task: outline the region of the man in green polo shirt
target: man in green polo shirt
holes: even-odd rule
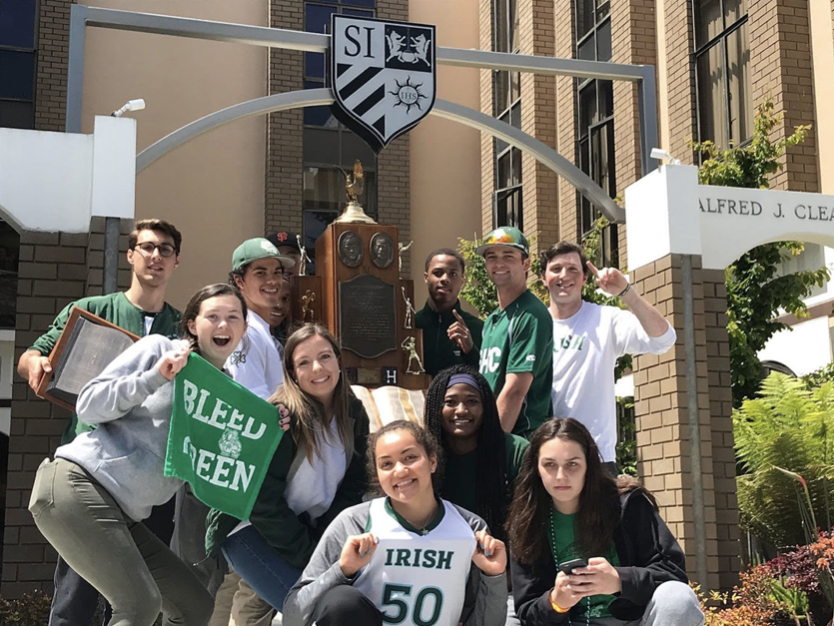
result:
[[[502,427],[506,431],[527,438],[545,421],[551,416],[552,357],[553,336],[551,319],[546,306],[527,289],[527,275],[530,267],[529,244],[524,234],[516,228],[502,227],[489,233],[476,251],[484,257],[488,276],[496,287],[499,306],[487,319],[484,326],[480,357],[480,372],[487,379],[495,394]]]
[[[48,357],[64,329],[72,307],[78,306],[136,335],[161,334],[171,338],[179,336],[180,312],[164,301],[167,284],[178,264],[182,238],[180,232],[170,223],[156,218],[136,222],[128,240],[127,259],[132,268],[131,287],[125,292],[83,298],[68,305],[60,312],[48,330],[19,359],[18,372],[36,392],[44,374],[52,370]],[[92,623],[98,604],[99,593],[59,557],[54,580],[55,588],[49,621],[50,626],[75,626]],[[143,523],[167,543],[173,531],[173,506],[164,505],[154,509],[154,513]],[[91,430],[92,426],[79,422],[74,413],[63,434],[62,444],[70,442],[80,433]]]

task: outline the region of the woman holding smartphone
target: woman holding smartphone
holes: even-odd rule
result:
[[[523,626],[555,625],[614,626],[700,626],[705,620],[693,591],[688,587],[683,552],[658,513],[655,499],[632,479],[621,477],[618,483],[603,470],[597,445],[584,425],[571,418],[552,418],[534,433],[518,479],[508,521],[512,565],[511,569],[516,611]]]
[[[435,487],[439,461],[437,443],[429,433],[412,422],[400,420],[386,425],[370,437],[368,445],[368,475],[384,496],[346,509],[329,525],[302,575],[285,600],[284,626],[338,626],[382,626],[383,622],[405,626],[504,626],[506,611],[506,551],[503,543],[489,535],[484,522],[477,516],[437,497]]]

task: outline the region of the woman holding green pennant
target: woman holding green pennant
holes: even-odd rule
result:
[[[172,623],[197,626],[208,624],[212,610],[212,598],[188,566],[142,524],[154,506],[168,501],[182,484],[180,479],[163,476],[164,462],[172,409],[174,376],[184,367],[192,350],[220,369],[242,337],[246,327],[247,306],[235,288],[224,283],[204,287],[192,297],[183,314],[183,341],[172,341],[160,335],[145,336],[114,360],[99,377],[89,382],[79,395],[77,406],[79,420],[98,426],[95,430],[79,435],[72,443],[59,447],[53,461],[46,460],[37,471],[29,508],[40,531],[73,569],[86,579],[107,599],[113,610],[109,626],[151,626],[163,610]]]
[[[283,437],[273,458],[249,519],[242,521],[213,509],[209,516],[206,544],[209,555],[223,554],[232,568],[265,600],[278,610],[282,610],[285,596],[306,565],[324,529],[344,509],[360,502],[367,486],[364,457],[369,429],[369,419],[362,404],[352,393],[342,364],[339,344],[321,324],[306,324],[293,333],[286,343],[284,357],[284,383],[269,401],[286,408],[292,416],[291,435]]]
[[[603,469],[597,445],[585,426],[573,418],[554,418],[544,423],[533,435],[517,480],[508,523],[513,591],[517,616],[523,626],[567,625],[580,626],[699,626],[705,622],[694,593],[687,584],[683,551],[657,512],[656,500],[633,480],[623,476],[616,482]]]

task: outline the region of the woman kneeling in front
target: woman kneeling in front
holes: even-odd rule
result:
[[[654,498],[633,480],[621,477],[617,483],[602,468],[598,449],[588,430],[575,419],[550,419],[534,433],[517,482],[508,522],[513,590],[516,612],[523,626],[556,625],[609,626],[699,626],[705,622],[694,592],[688,587],[682,550],[659,515]]]

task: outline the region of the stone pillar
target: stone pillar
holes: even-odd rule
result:
[[[694,524],[692,450],[688,415],[681,255],[673,254],[632,271],[631,278],[638,291],[666,317],[676,330],[678,339],[673,348],[663,355],[643,355],[635,358],[635,411],[637,418],[638,474],[658,499],[662,516],[684,549],[690,578],[695,579],[698,548]],[[722,272],[701,269],[700,257],[693,257],[693,288],[699,420],[706,543],[707,581],[698,581],[705,589],[730,588],[738,573],[737,511],[735,496],[733,443],[729,389],[729,346],[726,328],[726,306]]]

